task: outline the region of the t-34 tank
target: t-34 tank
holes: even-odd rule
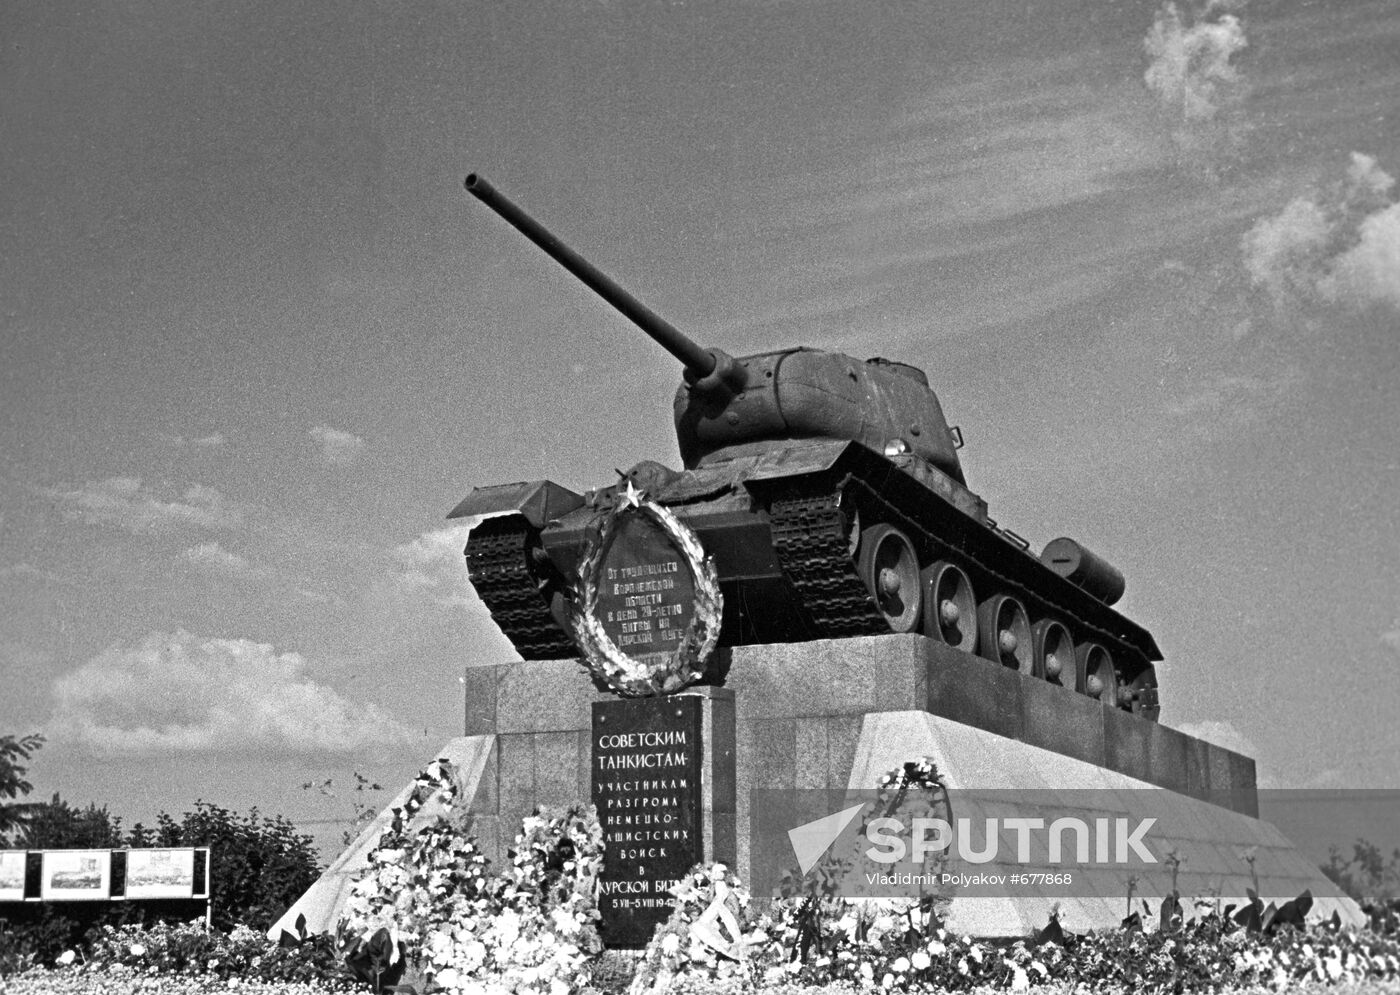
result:
[[[618,487],[629,481],[689,525],[715,563],[725,602],[720,645],[793,641],[912,631],[1155,720],[1159,710],[1153,661],[1162,659],[1151,634],[1111,608],[1125,588],[1118,570],[1071,539],[1056,539],[1036,558],[1023,541],[988,518],[986,502],[967,488],[957,454],[959,443],[921,369],[879,357],[865,361],[804,346],[736,358],[696,344],[552,235],[475,173],[466,179],[466,188],[680,360],[685,375],[675,397],[673,413],[684,471],[645,460],[612,485],[581,495],[548,480],[475,488],[448,517],[490,516],[472,530],[465,551],[470,579],[498,626],[526,660],[577,656],[569,621],[574,580],[597,508],[611,506]]]

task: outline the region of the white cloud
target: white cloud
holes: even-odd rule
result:
[[[345,752],[377,749],[409,741],[410,731],[376,706],[352,704],[335,691],[308,678],[303,656],[249,640],[202,638],[180,630],[174,634],[152,633],[138,646],[114,646],[54,683],[55,711],[45,728],[56,738],[79,744],[101,757],[184,754],[223,751]]]
[[[1362,307],[1372,304],[1387,304],[1400,311],[1400,202],[1364,218],[1358,227],[1360,242],[1336,259],[1329,276],[1321,288],[1324,297]]]
[[[1153,61],[1143,77],[1150,90],[1187,121],[1210,120],[1217,115],[1231,85],[1238,81],[1239,73],[1229,60],[1247,45],[1242,24],[1234,14],[1224,13],[1216,21],[1202,20],[1188,26],[1174,3],[1167,3],[1160,9],[1144,44]],[[1202,15],[1208,17],[1220,8],[1213,4]]]
[[[425,533],[410,542],[397,546],[393,553],[395,564],[392,585],[397,593],[415,603],[457,608],[464,608],[479,604],[470,586],[463,552],[469,532],[475,523],[462,523]]]
[[[1241,74],[1230,60],[1247,45],[1243,24],[1235,12],[1245,4],[1217,2],[1209,3],[1190,24],[1174,3],[1166,3],[1159,11],[1144,44],[1151,61],[1143,79],[1173,123],[1173,138],[1179,150],[1194,158],[1204,156],[1207,160],[1239,143],[1242,126],[1237,113],[1245,90]]]
[[[1321,207],[1307,198],[1295,198],[1275,217],[1263,219],[1250,229],[1244,237],[1245,262],[1253,283],[1262,286],[1278,301],[1297,291],[1305,291],[1322,279],[1317,264],[1330,238],[1332,226]]]
[[[220,543],[216,541],[200,544],[186,549],[181,555],[182,559],[205,571],[232,576],[246,576],[262,572],[250,563],[245,557],[224,549]]]
[[[1379,639],[1382,645],[1400,654],[1400,621],[1396,625],[1393,629],[1380,634]]]
[[[323,462],[329,465],[347,466],[355,462],[365,450],[366,444],[363,439],[348,432],[323,425],[318,425],[309,430],[309,434],[320,447],[320,457]]]
[[[1263,288],[1279,308],[1303,303],[1340,305],[1357,311],[1384,305],[1400,310],[1400,204],[1389,200],[1395,180],[1371,157],[1354,151],[1344,178],[1325,190],[1294,198],[1279,214],[1259,220],[1241,240],[1245,264],[1254,285]]]
[[[1272,371],[1249,374],[1211,373],[1191,383],[1165,405],[1165,413],[1171,417],[1225,422],[1231,425],[1251,424],[1273,408],[1305,379],[1300,367],[1289,365]]]
[[[54,488],[43,490],[46,495],[61,502],[67,515],[91,524],[113,526],[137,533],[153,533],[181,527],[228,529],[242,525],[243,507],[228,500],[216,489],[197,484],[188,487],[177,497],[165,497],[143,487],[140,477],[114,477],[98,482],[88,482],[76,490],[64,491]]]
[[[1200,722],[1182,724],[1176,728],[1187,735],[1204,740],[1254,759],[1258,758],[1259,750],[1253,742],[1237,730],[1229,721],[1205,720]]]

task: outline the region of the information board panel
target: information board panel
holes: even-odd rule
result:
[[[41,899],[48,901],[108,899],[110,892],[110,850],[88,850],[44,851],[43,856],[41,882]]]
[[[0,851],[0,901],[20,901],[24,899],[27,851]]]
[[[125,896],[129,899],[193,898],[195,894],[195,850],[191,848],[127,850]]]

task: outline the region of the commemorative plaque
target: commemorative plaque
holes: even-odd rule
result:
[[[707,556],[694,532],[668,509],[645,498],[629,485],[615,506],[602,515],[580,565],[574,621],[575,635],[586,665],[603,682],[620,694],[631,696],[671,694],[700,679],[717,642],[722,615],[722,598],[713,561]]]
[[[592,797],[604,836],[604,859],[599,884],[600,933],[607,947],[645,947],[657,926],[669,917],[674,899],[669,889],[695,864],[703,860],[702,761],[702,699],[688,696],[595,702],[592,707]]]
[[[603,561],[595,613],[614,646],[640,662],[651,664],[669,659],[691,624],[695,611],[695,584],[683,556],[663,530],[651,520],[635,513],[620,521]]]

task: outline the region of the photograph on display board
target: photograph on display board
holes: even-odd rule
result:
[[[21,901],[24,897],[25,871],[27,851],[0,851],[0,901]]]
[[[108,898],[109,890],[110,850],[88,850],[84,851],[56,851],[43,853],[41,897],[45,900],[75,900]]]
[[[127,898],[190,898],[194,889],[194,849],[158,849],[154,850],[132,850],[127,853],[126,892]]]

